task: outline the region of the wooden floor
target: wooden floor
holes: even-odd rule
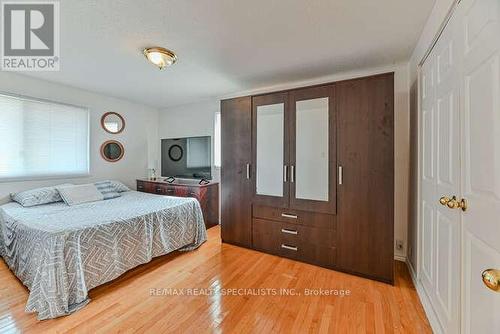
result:
[[[90,291],[91,302],[83,309],[69,316],[40,322],[35,315],[24,313],[28,292],[9,270],[4,262],[0,259],[0,333],[21,332],[83,332],[94,333],[137,332],[164,333],[168,332],[191,333],[268,333],[272,332],[295,333],[313,332],[334,333],[431,333],[430,327],[418,298],[405,264],[396,261],[396,282],[393,286],[225,244],[221,245],[219,226],[209,230],[209,241],[193,252],[173,254],[159,258],[126,274],[117,280]],[[306,289],[315,289],[324,295],[307,295]]]

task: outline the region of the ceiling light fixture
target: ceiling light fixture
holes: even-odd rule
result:
[[[173,64],[177,61],[177,57],[174,52],[165,48],[159,47],[150,47],[143,50],[144,55],[148,60],[150,62],[156,66],[161,70]]]

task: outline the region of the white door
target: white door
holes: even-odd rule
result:
[[[463,314],[462,325],[465,333],[500,333],[500,293],[490,290],[483,284],[481,275],[484,269],[500,269],[500,0],[462,0],[456,13],[461,19],[460,30],[461,89],[463,93],[461,106],[462,140],[461,146],[462,156],[462,168],[463,196],[468,202],[468,210],[462,214],[463,230],[463,301],[462,310]]]
[[[443,197],[443,203],[460,194],[460,150],[459,146],[460,138],[459,104],[460,100],[459,73],[457,59],[457,19],[452,18],[423,65],[421,74],[422,104],[421,130],[422,146],[422,178],[421,214],[422,220],[422,256],[421,279],[425,290],[432,304],[440,326],[443,332],[454,333],[459,331],[460,323],[460,212],[440,203],[440,198]]]

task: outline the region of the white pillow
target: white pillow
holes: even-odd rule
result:
[[[104,199],[103,195],[97,188],[94,184],[85,184],[83,185],[78,185],[56,188],[64,201],[70,206],[89,202],[100,201]]]

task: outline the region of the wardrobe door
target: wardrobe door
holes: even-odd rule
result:
[[[221,235],[223,241],[251,248],[251,200],[252,194],[251,173],[251,117],[252,113],[251,104],[251,97],[244,97],[221,101],[221,158],[222,162],[221,175]]]
[[[334,214],[336,210],[336,141],[334,91],[334,85],[323,86],[296,90],[290,92],[290,142],[290,207],[294,209]]]
[[[252,106],[253,113],[252,118],[253,166],[252,170],[253,184],[253,203],[278,207],[288,207],[289,203],[289,180],[290,174],[288,144],[288,127],[287,127],[289,115],[287,111],[288,107],[288,93],[277,93],[253,97]]]
[[[394,92],[393,73],[336,83],[338,143],[338,168],[339,172],[338,201],[338,265],[341,269],[391,283],[394,281],[394,225],[394,143],[393,139],[394,127]]]

